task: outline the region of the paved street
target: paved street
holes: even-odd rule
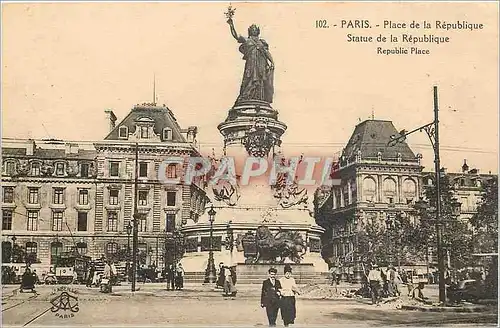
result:
[[[54,286],[38,286],[38,296],[29,293],[13,294],[14,285],[3,288],[3,324],[8,326],[15,325],[43,326],[54,325],[103,325],[126,326],[150,325],[159,326],[199,325],[236,326],[262,326],[267,324],[264,310],[259,307],[258,290],[253,286],[241,286],[240,295],[234,299],[223,299],[219,292],[205,286],[187,286],[186,291],[162,291],[158,285],[142,285],[142,290],[133,295],[127,291],[127,285],[115,288],[114,295],[100,294],[97,289],[87,289],[82,286],[76,286],[78,299],[79,311],[69,318],[62,318],[50,311],[50,300],[60,293],[52,294]],[[297,304],[298,310],[296,326],[340,325],[373,326],[402,325],[422,326],[451,325],[462,324],[467,326],[476,325],[496,325],[496,311],[477,313],[440,313],[398,310],[383,306],[379,307],[370,305],[367,300],[351,299],[340,299],[328,300],[299,298]]]

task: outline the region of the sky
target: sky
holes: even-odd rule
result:
[[[279,118],[289,127],[282,138],[284,154],[302,153],[313,156],[327,156],[341,151],[359,121],[372,118],[393,121],[398,130],[410,130],[433,121],[433,85],[439,86],[441,163],[451,171],[459,171],[464,159],[484,173],[498,171],[498,3],[372,3],[354,2],[350,3],[232,3],[236,10],[234,20],[238,33],[246,36],[249,24],[258,24],[275,60],[275,94],[272,106],[279,111]],[[238,94],[244,63],[236,42],[232,37],[224,14],[229,3],[46,3],[2,4],[2,136],[14,138],[54,138],[70,140],[101,140],[108,132],[105,109],[111,109],[121,121],[135,104],[153,101],[153,78],[156,82],[157,103],[168,105],[183,128],[195,124],[199,129],[198,140],[205,153],[213,147],[219,152],[223,142],[216,126],[225,119]],[[431,51],[430,55],[378,55],[376,49],[382,44],[347,42],[347,34],[358,36],[398,35],[402,34],[448,36],[450,43],[418,45]],[[384,20],[409,23],[413,21],[464,21],[484,24],[482,30],[388,29],[373,26],[369,29],[341,29],[341,20],[369,20],[371,25],[383,25]],[[422,153],[424,167],[433,169],[433,153],[427,136],[422,132],[409,137],[408,142],[415,153]],[[392,49],[402,46],[409,49],[409,44],[387,43],[381,47]],[[315,28],[316,20],[328,21],[329,29]]]

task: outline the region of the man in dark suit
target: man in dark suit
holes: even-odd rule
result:
[[[275,268],[271,268],[268,270],[269,278],[263,281],[262,287],[261,300],[261,307],[265,307],[270,327],[276,326],[276,321],[279,309],[279,303],[281,295],[280,293],[281,285],[278,279],[276,279],[277,270]]]

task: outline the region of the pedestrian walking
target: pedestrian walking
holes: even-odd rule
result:
[[[169,289],[169,285],[172,290],[175,290],[175,277],[176,271],[173,264],[169,264],[167,268],[167,289]]]
[[[224,263],[222,262],[220,262],[218,270],[217,280],[216,284],[216,288],[220,288],[218,287],[224,288],[225,275],[224,267]]]
[[[108,261],[103,262],[105,263],[103,276],[101,282],[102,280],[106,280],[107,282],[106,284],[102,285],[102,281],[101,284],[101,291],[103,291],[111,293],[112,291],[112,284],[111,280],[112,276],[112,270],[110,265],[108,262]]]
[[[177,290],[181,290],[183,289],[184,275],[185,272],[183,268],[181,263],[179,263],[176,269],[175,276],[175,286]]]
[[[116,266],[113,260],[111,260],[110,263],[111,275],[110,284],[112,285],[116,285],[117,283],[118,278],[118,274]]]
[[[284,277],[280,278],[279,280],[281,287],[280,291],[282,296],[280,304],[281,312],[281,316],[283,320],[285,328],[289,326],[289,324],[294,324],[296,316],[296,302],[295,295],[300,294],[294,278],[292,276],[292,270],[291,265],[287,264],[284,269]]]
[[[331,278],[331,282],[330,286],[333,286],[336,281],[336,270],[335,266],[331,266],[331,268],[329,270],[329,274]]]
[[[386,276],[387,276],[387,296],[390,297],[396,296],[395,287],[395,278],[396,272],[394,268],[392,266],[388,268]]]
[[[236,289],[234,285],[234,281],[232,271],[230,267],[226,266],[223,267],[224,279],[224,296],[236,296]]]
[[[276,279],[277,270],[275,268],[271,268],[268,270],[269,278],[263,281],[262,285],[261,300],[261,307],[266,309],[266,313],[270,327],[276,327],[276,321],[280,304],[281,293],[280,292],[281,286],[280,281]]]
[[[95,267],[94,263],[91,263],[88,274],[86,281],[86,287],[92,287],[93,278],[94,278]]]
[[[373,304],[377,304],[380,302],[381,296],[381,292],[383,280],[381,274],[381,273],[376,264],[372,264],[372,268],[369,272],[368,276],[368,280],[370,284],[372,303]]]

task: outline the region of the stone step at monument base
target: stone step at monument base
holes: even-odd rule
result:
[[[325,284],[330,282],[328,273],[319,273],[315,272],[309,273],[302,273],[294,272],[293,276],[295,279],[297,284]],[[258,272],[254,273],[238,273],[237,269],[237,284],[262,284],[262,281],[268,278],[267,272],[263,274]],[[204,282],[205,272],[186,272],[184,277],[185,283],[198,283],[202,284]],[[278,278],[283,276],[283,271],[279,272],[278,270]]]

